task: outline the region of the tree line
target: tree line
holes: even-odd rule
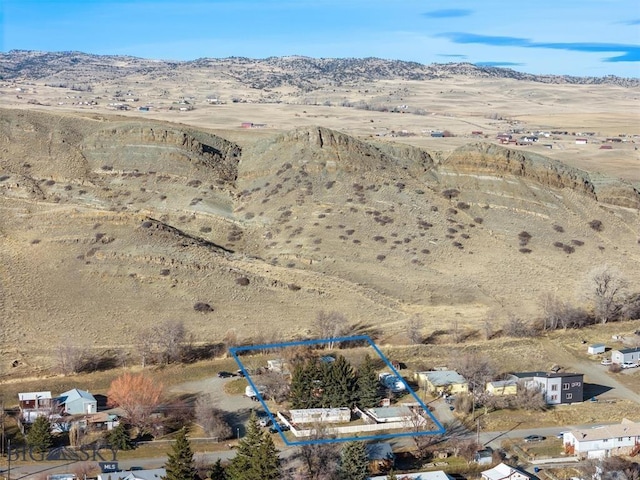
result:
[[[356,405],[362,408],[376,407],[379,401],[379,384],[375,367],[370,356],[365,355],[363,362],[356,371],[343,355],[338,355],[333,362],[329,362],[316,358],[312,358],[298,364],[294,368],[291,379],[291,387],[289,397],[291,407],[295,409],[316,408],[333,408],[346,407],[351,408]]]

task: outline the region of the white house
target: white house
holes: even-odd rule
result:
[[[403,474],[401,473],[396,473],[397,478],[400,480],[454,480],[451,476],[442,471],[433,471],[429,472],[420,472]],[[367,480],[387,480],[388,476],[386,475],[381,476],[377,476],[371,477]]]
[[[588,351],[587,353],[592,355],[597,354],[605,353],[606,348],[605,344],[599,343],[597,344],[593,344],[588,346]]]
[[[481,472],[481,476],[482,480],[530,480],[533,478],[531,476],[514,467],[501,463],[491,469]]]
[[[351,410],[346,407],[341,407],[339,408],[322,408],[300,409],[293,409],[289,410],[291,422],[295,424],[316,423],[346,423],[350,421],[351,417]]]
[[[624,419],[621,424],[605,426],[596,428],[576,430],[564,433],[563,438],[564,449],[566,453],[575,455],[582,458],[602,458],[610,456],[627,455],[632,455],[640,453],[640,424]]]
[[[635,363],[640,363],[640,347],[632,347],[634,348],[629,348],[617,350],[613,350],[611,357],[612,363],[617,364],[621,364],[626,362]]]

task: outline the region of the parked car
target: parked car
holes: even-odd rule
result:
[[[236,371],[236,375],[240,377],[245,377],[245,375],[243,371],[243,370],[240,369]]]
[[[524,436],[524,441],[528,443],[535,442],[543,441],[547,438],[546,437],[539,435],[530,435],[525,437]]]
[[[276,424],[272,425],[270,429],[270,433],[278,433],[278,427],[280,427],[280,430],[284,432],[285,431],[289,430],[289,429],[288,425],[281,423]]]
[[[221,371],[217,373],[218,378],[227,378],[236,376],[232,373],[227,371]]]
[[[626,369],[630,368],[634,368],[638,367],[638,364],[636,363],[628,362],[624,362],[621,364],[621,368]]]
[[[612,364],[612,360],[610,359],[603,359],[600,363],[602,364],[600,365],[608,366]]]
[[[265,427],[270,426],[272,422],[270,417],[266,416],[263,416],[259,418],[258,423],[261,427]]]

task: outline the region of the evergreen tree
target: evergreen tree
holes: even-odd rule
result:
[[[259,466],[260,478],[266,480],[278,480],[280,477],[280,461],[278,456],[278,452],[274,444],[271,436],[265,431],[263,434],[263,438],[256,456],[257,464]]]
[[[221,459],[218,459],[214,465],[209,473],[209,479],[214,480],[227,480],[226,471],[222,464]]]
[[[53,443],[51,432],[51,425],[47,417],[43,416],[38,416],[29,429],[26,435],[27,444],[37,453],[42,453],[51,447]]]
[[[172,451],[168,454],[168,458],[165,464],[166,474],[162,480],[196,480],[199,478],[194,464],[193,453],[189,440],[187,439],[185,427],[178,432],[175,441],[172,446]]]
[[[291,408],[297,409],[302,408],[309,408],[310,400],[312,396],[312,381],[309,377],[308,362],[297,364],[294,369],[292,374],[289,398],[291,404]]]
[[[331,365],[329,379],[330,390],[328,397],[329,406],[338,408],[341,407],[347,407],[351,408],[354,404],[356,387],[356,378],[352,367],[343,355],[339,355]]]
[[[317,407],[326,408],[331,407],[331,401],[336,395],[336,387],[333,383],[332,369],[332,365],[328,363],[321,363],[317,365],[317,376],[315,381],[318,394],[318,402]]]
[[[248,423],[246,436],[239,442],[236,455],[232,460],[227,470],[227,475],[230,480],[278,480],[280,475],[279,468],[279,460],[277,452],[270,436],[266,431],[262,432],[258,423],[257,416],[253,412]]]
[[[369,473],[368,463],[369,464],[366,448],[364,443],[360,441],[353,441],[347,443],[343,449],[341,454],[340,477],[341,480],[367,480]]]
[[[357,403],[360,408],[372,408],[378,406],[379,401],[379,397],[378,393],[379,389],[379,384],[374,366],[371,357],[367,354],[364,359],[362,364],[358,370],[357,377]]]
[[[110,431],[107,438],[110,445],[113,448],[124,451],[133,449],[133,445],[130,436],[129,432],[127,428],[124,423],[120,422],[117,426]]]

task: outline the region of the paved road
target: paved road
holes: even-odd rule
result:
[[[498,448],[502,440],[522,438],[528,435],[540,435],[548,437],[556,436],[562,431],[594,427],[594,425],[576,425],[561,427],[549,427],[533,429],[515,429],[507,431],[485,432],[480,432],[480,441],[483,445]],[[73,464],[59,465],[55,466],[48,463],[37,464],[12,468],[11,480],[38,480],[42,474],[63,473],[73,471]],[[125,470],[134,466],[139,466],[146,469],[161,468],[166,460],[166,455],[161,457],[119,461],[120,469]],[[198,453],[195,456],[196,461],[211,464],[219,459],[228,460],[235,456],[235,449],[214,452]],[[476,438],[476,432],[463,431],[455,429],[448,434],[462,438]],[[410,438],[399,438],[392,442],[396,448],[406,445],[412,446],[414,441]],[[296,449],[292,447],[288,447],[280,451],[281,458],[285,458],[295,453]]]

